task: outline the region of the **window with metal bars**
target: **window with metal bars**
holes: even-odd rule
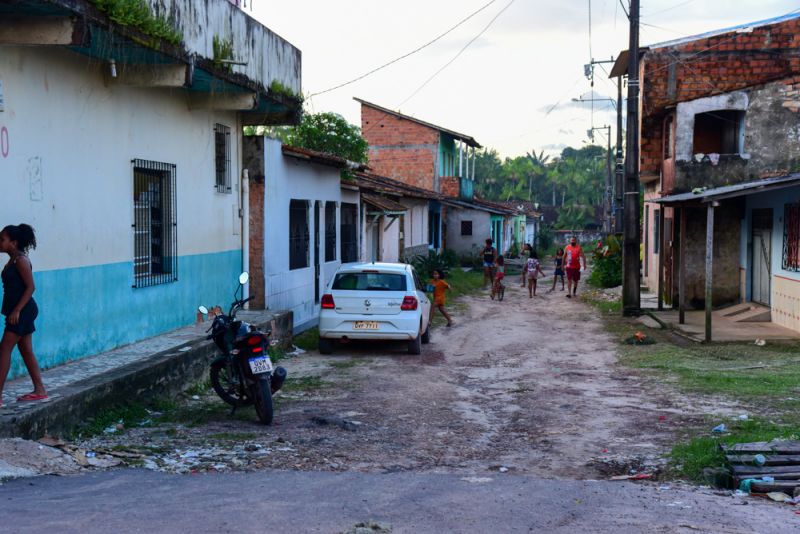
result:
[[[787,271],[800,272],[800,203],[795,204],[786,204],[784,212],[784,232],[782,268]]]
[[[289,229],[289,254],[290,270],[305,268],[309,266],[309,244],[310,238],[308,216],[308,201],[304,200],[290,200]]]
[[[342,203],[340,211],[341,259],[342,263],[358,262],[358,232],[357,205],[352,203]]]
[[[215,186],[218,193],[231,193],[231,129],[225,125],[219,124],[215,124],[214,132],[215,146],[215,169],[216,175]]]
[[[325,205],[325,261],[336,261],[336,202],[328,201]]]
[[[134,182],[133,187],[134,221],[133,227],[134,237],[134,280],[133,287],[140,288],[177,281],[177,232],[176,209],[176,166],[172,164],[136,159],[132,161]]]
[[[464,220],[462,221],[461,222],[461,236],[473,236],[472,221],[470,220]]]

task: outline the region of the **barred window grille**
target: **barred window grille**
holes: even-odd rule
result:
[[[465,221],[461,221],[461,236],[473,236],[472,221],[470,220],[463,220]]]
[[[783,257],[782,266],[784,270],[796,272],[800,272],[800,203],[795,204],[786,204],[784,212],[784,228]]]
[[[341,261],[344,263],[354,262],[358,261],[358,232],[357,205],[352,203],[342,203],[340,211],[340,231]]]
[[[308,216],[308,201],[302,200],[290,200],[289,228],[289,254],[290,270],[305,268],[309,266],[309,242],[310,238]]]
[[[325,261],[336,261],[336,202],[328,201],[325,206]]]
[[[176,209],[176,166],[172,164],[136,159],[132,161],[134,182],[133,186],[134,222],[133,226],[134,240],[134,280],[133,287],[140,288],[177,281],[177,232]]]
[[[215,167],[216,177],[215,186],[218,193],[231,193],[231,128],[221,124],[216,124],[214,129],[215,149]]]

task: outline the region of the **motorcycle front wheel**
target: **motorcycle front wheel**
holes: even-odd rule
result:
[[[273,406],[270,379],[259,379],[251,386],[253,395],[256,413],[261,423],[269,425],[273,422]]]
[[[214,390],[221,399],[232,406],[239,407],[247,406],[253,403],[253,400],[246,396],[242,396],[242,389],[239,383],[236,379],[238,377],[231,376],[228,367],[224,361],[217,361],[211,364],[210,371],[210,378],[211,384]]]

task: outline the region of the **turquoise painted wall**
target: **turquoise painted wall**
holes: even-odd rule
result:
[[[237,278],[241,270],[241,249],[224,252],[184,256],[178,258],[178,281],[145,288],[133,288],[133,263],[126,262],[70,269],[34,272],[36,291],[34,295],[40,309],[33,340],[34,348],[41,367],[47,368],[147,338],[194,322],[197,308],[201,304],[211,307],[219,304],[227,312],[238,284]],[[12,357],[11,378],[27,374],[21,358],[16,352]]]
[[[440,172],[440,176],[456,176],[458,172],[458,152],[453,138],[442,133],[440,136],[439,150]]]

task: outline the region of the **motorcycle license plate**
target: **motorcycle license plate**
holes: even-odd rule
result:
[[[272,372],[273,369],[271,360],[267,355],[262,357],[252,358],[249,359],[249,363],[251,370],[254,374],[260,374]]]
[[[354,324],[354,330],[377,330],[379,329],[377,321],[356,321]]]

